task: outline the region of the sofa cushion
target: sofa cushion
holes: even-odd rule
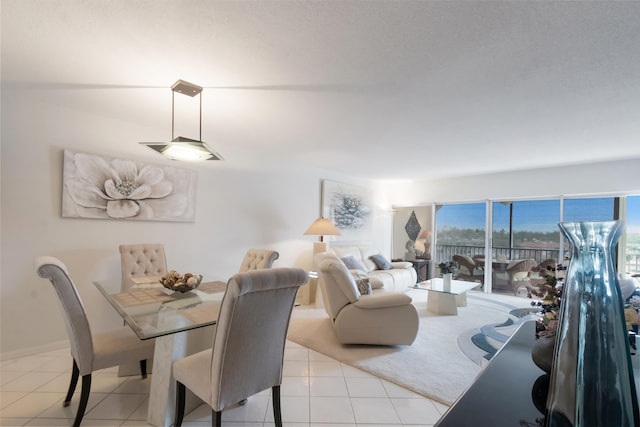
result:
[[[370,257],[371,259],[376,265],[379,270],[388,270],[392,269],[392,265],[391,264],[383,255],[379,254],[375,254]]]
[[[341,258],[341,259],[346,266],[349,270],[357,270],[366,271],[365,267],[354,257],[352,256],[348,256]]]
[[[368,295],[372,293],[372,289],[370,281],[371,280],[367,277],[363,277],[361,278],[357,278],[356,280],[356,284],[361,295]]]

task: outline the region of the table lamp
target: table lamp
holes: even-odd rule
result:
[[[431,240],[432,234],[431,230],[423,230],[419,238],[423,241],[424,248],[424,252],[423,256],[427,256],[430,252]]]
[[[315,254],[327,251],[327,245],[323,240],[323,236],[332,235],[341,235],[340,231],[336,228],[330,220],[322,217],[320,217],[313,222],[309,228],[305,231],[304,235],[313,235],[320,236],[320,240],[314,243],[314,247],[313,254]]]

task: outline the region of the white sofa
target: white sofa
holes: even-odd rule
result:
[[[417,278],[417,274],[411,262],[402,261],[400,262],[389,262],[392,268],[385,270],[379,269],[375,262],[370,258],[375,255],[381,255],[377,248],[370,246],[334,246],[330,248],[338,258],[343,259],[348,257],[352,257],[365,269],[360,271],[350,270],[356,276],[366,274],[370,281],[373,290],[396,291],[404,291],[409,287],[415,285]]]

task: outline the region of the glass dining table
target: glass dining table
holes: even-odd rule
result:
[[[167,290],[154,278],[138,277],[135,281],[135,285],[125,291],[121,291],[121,283],[117,281],[95,281],[94,284],[111,305],[141,340],[155,338],[155,347],[147,418],[147,422],[156,426],[172,425],[174,416],[175,394],[175,381],[172,374],[172,365],[174,361],[212,346],[214,328],[226,287],[226,282],[202,282],[197,289],[183,293]],[[203,403],[193,395],[187,402],[186,411],[193,409]]]

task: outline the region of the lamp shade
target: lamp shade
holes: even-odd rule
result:
[[[336,228],[330,220],[322,217],[320,217],[313,222],[309,228],[305,231],[304,235],[315,235],[319,236],[332,235],[341,235],[340,231]]]
[[[432,234],[431,230],[423,230],[420,236],[420,239],[426,240],[430,240],[432,235]]]

